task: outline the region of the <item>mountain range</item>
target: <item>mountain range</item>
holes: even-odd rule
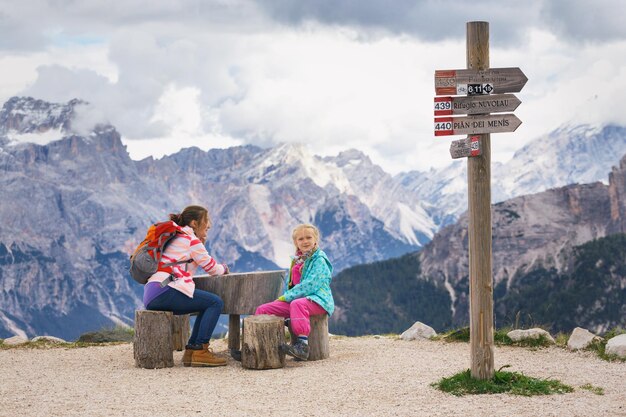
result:
[[[16,96],[5,103],[0,113],[0,184],[3,200],[0,211],[0,336],[47,334],[71,339],[86,331],[113,324],[131,324],[135,309],[139,307],[142,288],[128,278],[128,254],[143,237],[148,226],[191,203],[208,206],[214,225],[206,242],[211,254],[237,271],[286,268],[292,250],[289,231],[299,222],[313,222],[321,228],[323,246],[338,271],[352,266],[392,258],[416,251],[438,236],[438,230],[454,224],[466,208],[464,164],[458,161],[446,169],[389,175],[358,150],[349,150],[332,157],[313,156],[304,146],[286,144],[267,149],[251,146],[205,151],[192,147],[159,159],[131,160],[115,127],[102,122],[85,131],[76,123],[78,110],[88,104],[76,99],[62,104]],[[507,164],[494,167],[493,185],[495,197],[503,198],[574,182],[599,181],[599,171],[606,173],[614,163],[610,158],[626,152],[626,129],[618,126],[579,126],[560,129],[539,140]],[[561,164],[544,163],[544,158],[553,158]],[[534,165],[534,158],[543,165]]]
[[[551,330],[571,332],[574,327],[584,327],[600,334],[612,328],[626,325],[626,155],[608,175],[608,185],[599,182],[575,184],[517,197],[492,205],[492,257],[493,295],[496,326],[548,326]],[[419,252],[394,259],[349,268],[336,275],[334,289],[338,311],[331,319],[331,327],[336,333],[348,335],[403,331],[416,321],[426,322],[440,331],[469,324],[469,257],[467,217],[464,213],[456,223],[445,227]]]

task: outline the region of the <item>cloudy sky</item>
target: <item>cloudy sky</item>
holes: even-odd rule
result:
[[[90,109],[82,113],[81,125],[88,127],[95,121],[107,120],[118,128],[133,158],[160,157],[191,145],[206,149],[253,143],[265,147],[280,143],[306,143],[314,154],[333,155],[346,148],[359,148],[390,173],[450,164],[449,142],[460,137],[433,137],[434,70],[440,69],[466,68],[465,22],[480,20],[490,22],[490,67],[520,67],[530,80],[518,95],[523,104],[514,112],[524,123],[513,133],[492,134],[493,160],[508,161],[516,149],[562,125],[584,123],[626,123],[626,113],[620,103],[626,88],[626,2],[622,0],[470,0],[257,0],[0,0],[0,101],[19,94],[62,103],[78,97],[91,103]]]

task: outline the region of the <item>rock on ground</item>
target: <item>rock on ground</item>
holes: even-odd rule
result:
[[[531,328],[533,329],[522,330],[520,329],[512,331],[506,334],[512,341],[517,342],[527,339],[540,339],[542,336],[552,344],[556,343],[553,338],[546,330],[539,328]]]
[[[418,321],[414,323],[411,327],[401,334],[401,339],[404,340],[429,339],[437,335],[436,331],[431,327],[425,324]]]
[[[608,340],[605,350],[605,353],[611,355],[616,355],[622,358],[626,358],[626,334],[622,334],[612,338]]]
[[[576,327],[573,331],[567,343],[567,347],[571,350],[575,350],[587,348],[594,340],[601,338],[590,332],[586,329],[578,327]]]

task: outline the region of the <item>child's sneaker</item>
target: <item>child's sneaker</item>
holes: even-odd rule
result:
[[[242,361],[242,351],[240,350],[231,348],[230,350],[230,354],[233,359],[240,362]]]
[[[304,360],[304,361],[308,360],[309,354],[309,348],[308,344],[300,340],[299,340],[294,343],[296,344],[290,345],[284,344],[282,347],[284,352],[289,355],[297,359]]]

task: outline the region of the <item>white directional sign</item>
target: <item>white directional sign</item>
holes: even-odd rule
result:
[[[513,132],[521,125],[521,121],[513,114],[496,114],[490,115],[459,117],[440,117],[434,119],[434,136],[463,135],[472,135],[490,133]]]
[[[482,71],[465,69],[451,70],[435,70],[435,83],[436,95],[476,95],[505,93],[521,91],[528,79],[519,68],[495,68]]]
[[[471,135],[464,139],[457,140],[452,142],[450,148],[450,153],[452,158],[455,159],[466,157],[473,157],[478,156],[482,154],[480,143],[480,135]]]
[[[462,96],[456,97],[450,96],[434,97],[434,115],[439,116],[469,114],[482,114],[514,111],[518,107],[521,102],[514,94],[501,94],[497,95],[477,96]]]

